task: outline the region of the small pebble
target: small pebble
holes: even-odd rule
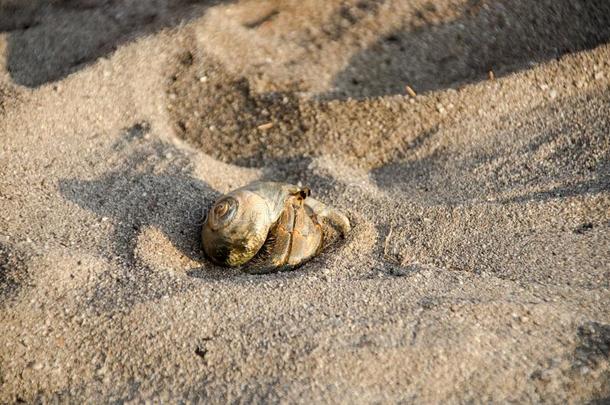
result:
[[[406,85],[405,88],[406,92],[410,95],[409,96],[413,97],[413,98],[417,96],[417,95],[413,88],[412,88],[408,85]]]
[[[257,127],[260,130],[267,130],[272,128],[274,124],[272,123],[274,122],[267,122],[269,123],[262,124]]]

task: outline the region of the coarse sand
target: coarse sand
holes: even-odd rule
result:
[[[481,403],[496,402],[605,403],[610,397],[610,1],[448,0],[238,1],[0,0],[0,402],[164,402]],[[316,197],[346,212],[354,226],[350,234],[296,271],[257,276],[214,266],[203,256],[199,230],[207,208],[220,194],[261,178],[309,185]]]

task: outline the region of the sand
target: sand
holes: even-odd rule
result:
[[[2,0],[0,8],[0,402],[122,402],[126,401],[283,402],[499,402],[604,403],[610,396],[610,4],[604,0],[583,1],[307,1],[34,1]],[[354,225],[351,234],[296,271],[256,276],[214,266],[202,256],[199,232],[205,210],[221,194],[259,178],[304,183],[318,198],[344,210]]]

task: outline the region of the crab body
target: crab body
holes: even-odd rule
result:
[[[210,210],[203,225],[202,234],[203,247],[207,256],[217,264],[234,267],[241,265],[246,272],[255,273],[265,273],[294,268],[310,259],[322,249],[329,226],[335,228],[343,237],[350,229],[349,220],[341,213],[310,197],[310,189],[285,183],[267,182],[256,182],[231,192],[218,199]]]

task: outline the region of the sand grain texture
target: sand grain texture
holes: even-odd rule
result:
[[[392,1],[251,1],[229,2],[157,1],[3,1],[0,9],[0,402],[185,400],[213,402],[501,402],[604,403],[610,396],[610,7],[606,1]],[[255,276],[213,266],[203,257],[198,234],[205,210],[222,193],[260,178],[304,183],[320,198],[344,210],[355,225],[349,237],[294,272]]]

